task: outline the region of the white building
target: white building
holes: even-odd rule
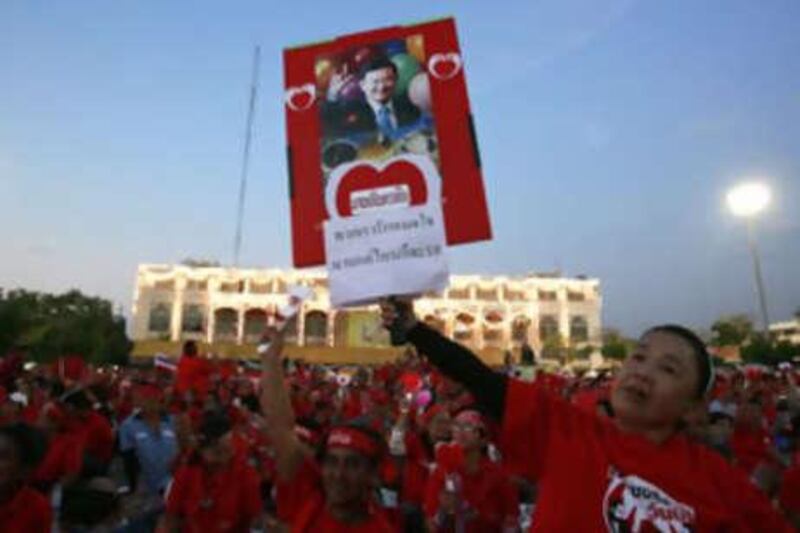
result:
[[[795,319],[776,323],[770,325],[769,328],[770,333],[779,341],[785,341],[794,344],[800,345],[800,317],[796,317]]]
[[[316,294],[305,304],[289,340],[299,346],[372,347],[386,346],[388,337],[380,326],[375,308],[338,310],[331,309],[325,272],[309,270],[245,269],[146,264],[138,267],[132,311],[132,334],[135,341],[158,340],[177,342],[190,339],[214,343],[253,344],[261,337],[268,315],[287,303],[286,287],[297,284],[311,286]],[[559,339],[561,345],[580,349],[588,346],[599,347],[601,343],[601,297],[599,280],[581,277],[568,278],[551,275],[502,276],[452,275],[448,289],[442,294],[428,295],[416,301],[415,310],[420,317],[453,338],[478,350],[514,348],[526,341],[539,353],[547,340]]]

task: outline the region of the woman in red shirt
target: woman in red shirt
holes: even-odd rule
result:
[[[457,415],[453,423],[454,444],[441,446],[437,451],[436,469],[427,482],[425,509],[430,532],[458,530],[471,533],[486,533],[504,531],[515,531],[518,518],[519,505],[517,491],[500,465],[489,460],[485,451],[488,444],[488,431],[482,417],[476,410],[465,410]]]
[[[52,514],[49,502],[42,494],[27,485],[27,479],[41,458],[44,452],[44,436],[26,424],[17,423],[12,425],[0,427],[0,526],[5,532],[46,533],[51,530]]]
[[[706,408],[703,399],[713,380],[711,361],[703,343],[691,331],[679,326],[668,325],[651,328],[642,336],[633,354],[626,360],[615,379],[610,398],[614,416],[610,423],[575,407],[537,383],[526,383],[494,372],[472,353],[415,319],[409,301],[393,299],[382,303],[383,322],[397,336],[404,336],[445,374],[463,384],[487,412],[501,422],[501,447],[505,465],[511,473],[537,482],[539,493],[532,529],[536,531],[791,531],[790,527],[742,473],[727,463],[719,454],[689,440],[682,433],[682,420],[694,409]]]

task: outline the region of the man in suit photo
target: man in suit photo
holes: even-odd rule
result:
[[[408,98],[405,94],[395,95],[398,73],[396,65],[386,57],[379,56],[364,64],[356,74],[349,73],[346,65],[332,75],[325,101],[322,106],[323,131],[326,137],[346,137],[363,141],[376,135],[379,143],[389,144],[403,137],[420,120],[421,112]],[[347,97],[348,93],[352,95],[356,82],[364,96]]]

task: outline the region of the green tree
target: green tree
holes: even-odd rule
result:
[[[624,360],[630,351],[633,344],[633,341],[624,337],[620,331],[614,328],[606,328],[603,332],[603,344],[601,350],[603,357],[608,359],[620,361]]]
[[[741,348],[741,357],[744,362],[775,366],[783,362],[789,362],[795,357],[800,356],[800,346],[794,345],[785,341],[778,342],[773,338],[760,333],[754,333],[751,338],[749,343]]]
[[[742,345],[750,338],[754,331],[752,321],[745,315],[740,314],[720,317],[711,327],[712,333],[711,345],[717,346]]]
[[[8,292],[0,292],[0,353],[4,353],[11,347],[23,347],[33,360],[44,362],[51,361],[64,354],[79,354],[89,362],[119,364],[126,363],[132,345],[125,332],[125,319],[114,313],[110,302],[104,299],[86,296],[76,290],[57,295],[21,290],[13,290]]]

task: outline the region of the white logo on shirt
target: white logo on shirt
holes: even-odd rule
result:
[[[614,533],[635,533],[647,531],[655,531],[663,533],[683,533],[693,531],[695,527],[696,515],[694,508],[675,500],[660,488],[635,475],[625,476],[612,470],[603,503],[603,514],[608,531]]]

